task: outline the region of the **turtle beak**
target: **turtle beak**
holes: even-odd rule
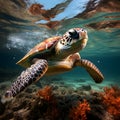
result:
[[[78,41],[76,40],[88,39],[87,31],[82,28],[72,28],[74,29],[70,29],[68,32],[69,35],[73,40]]]
[[[80,41],[82,39],[88,39],[87,31],[85,29],[81,28],[75,28],[76,32],[78,33]]]
[[[78,38],[77,39],[73,39],[73,43],[77,43],[77,46],[79,43],[79,50],[83,50],[81,49],[85,48],[86,44],[87,44],[88,38],[87,31],[82,28],[74,28],[74,29],[76,32],[78,36]]]

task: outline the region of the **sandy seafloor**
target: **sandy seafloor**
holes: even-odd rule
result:
[[[68,74],[63,74],[55,76],[48,77],[44,77],[39,81],[35,84],[32,85],[27,88],[13,99],[10,101],[4,104],[0,102],[0,119],[3,120],[119,120],[120,116],[119,112],[115,115],[111,114],[108,110],[108,109],[111,105],[112,109],[116,109],[113,106],[120,103],[119,102],[114,105],[110,102],[113,98],[112,94],[107,93],[105,93],[107,92],[111,92],[112,88],[116,88],[115,89],[117,92],[114,93],[117,95],[115,99],[118,99],[120,95],[120,89],[116,89],[117,87],[114,81],[104,81],[100,84],[96,84],[88,75],[88,79],[77,77],[75,77],[74,74],[70,74],[66,73]],[[3,82],[0,84],[0,88],[2,92],[0,94],[1,98],[5,90],[9,88],[11,82],[7,81],[9,82]],[[80,102],[81,105],[84,100],[86,100],[89,105],[90,109],[90,111],[86,110],[88,106],[76,108]],[[109,107],[107,106],[103,103],[103,95],[107,96],[107,94],[108,94],[109,105]],[[39,94],[37,94],[39,90],[44,90],[43,94],[37,95]],[[104,91],[105,86],[111,89],[110,91]],[[80,112],[85,110],[87,111],[84,113]],[[48,90],[45,90],[46,87],[48,87]],[[66,75],[70,75],[69,76],[70,77],[66,76]],[[77,109],[77,112],[74,111]],[[119,105],[118,107],[117,109],[119,109]]]

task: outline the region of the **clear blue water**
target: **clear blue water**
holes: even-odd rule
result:
[[[20,59],[35,45],[46,38],[57,35],[61,35],[66,31],[71,28],[76,27],[81,27],[85,28],[88,32],[89,40],[87,45],[86,48],[81,51],[80,52],[81,57],[87,59],[91,60],[102,72],[103,73],[105,78],[103,82],[99,85],[103,86],[102,85],[106,86],[111,84],[115,84],[119,85],[120,83],[120,28],[109,28],[98,29],[100,30],[93,28],[87,26],[92,23],[97,23],[103,21],[115,21],[113,20],[119,21],[120,19],[120,13],[118,12],[104,13],[98,13],[91,17],[85,19],[81,18],[74,18],[74,16],[81,12],[81,14],[84,9],[85,4],[86,6],[87,0],[83,2],[81,8],[79,9],[77,5],[75,6],[76,2],[72,2],[76,0],[71,1],[64,11],[57,15],[56,16],[56,17],[51,19],[51,21],[58,20],[63,20],[60,26],[56,29],[48,29],[44,27],[42,27],[37,23],[40,23],[39,17],[33,22],[32,20],[18,19],[17,18],[6,13],[5,14],[1,13],[0,16],[1,19],[7,21],[5,22],[1,21],[0,26],[1,24],[0,33],[1,38],[0,43],[0,83],[8,81],[13,81],[22,71],[24,69],[19,66],[15,63]],[[97,86],[91,78],[84,69],[77,67],[71,71],[66,73],[54,76],[52,77],[55,78],[61,78],[68,85],[73,83],[77,87],[83,83],[76,81],[82,79],[86,81],[84,84],[90,84],[95,86],[93,87]],[[42,1],[36,1],[46,6],[43,8],[48,9],[50,9],[59,3],[52,2],[51,4],[45,3]],[[70,8],[74,3],[74,7],[71,9],[75,9],[74,12],[69,12]],[[61,0],[60,3],[65,2],[65,0]],[[30,2],[29,3],[26,4],[29,6]]]

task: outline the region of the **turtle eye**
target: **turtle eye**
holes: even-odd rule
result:
[[[81,27],[81,31],[84,31],[83,27],[82,29]]]
[[[71,29],[67,32],[69,33],[71,38],[75,39],[79,39],[79,35],[77,31],[73,29]]]

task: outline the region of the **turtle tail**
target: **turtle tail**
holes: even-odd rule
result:
[[[5,102],[10,100],[22,91],[28,86],[34,82],[38,80],[44,75],[48,68],[48,65],[46,60],[40,59],[36,61],[35,64],[31,65],[32,66],[26,69],[26,70],[22,72],[20,76],[18,76],[17,80],[12,84],[9,90],[7,90],[5,94],[1,100],[4,104]]]

